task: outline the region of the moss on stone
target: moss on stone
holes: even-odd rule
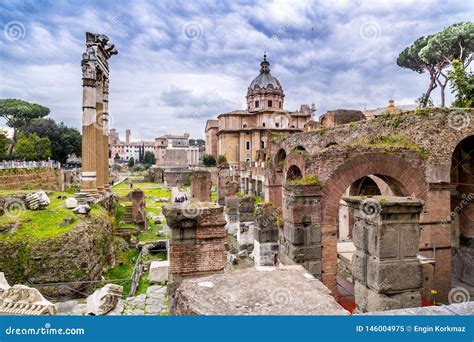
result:
[[[307,177],[290,180],[286,181],[287,185],[318,185],[320,184],[320,180],[315,176],[307,176]]]

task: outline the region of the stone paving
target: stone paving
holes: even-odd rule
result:
[[[141,315],[168,315],[167,298],[167,290],[165,286],[156,285],[148,287],[146,294],[144,294],[120,300],[115,309],[108,313],[107,315],[124,315],[128,316]],[[58,315],[87,315],[87,310],[86,299],[82,300],[73,300],[59,303],[55,303],[58,307]]]

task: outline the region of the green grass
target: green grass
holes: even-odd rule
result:
[[[295,179],[293,180],[288,180],[287,183],[289,185],[318,185],[320,184],[320,180],[317,177],[313,176],[307,176],[307,177]]]
[[[67,193],[61,192],[52,192],[49,196],[51,203],[45,210],[38,210],[34,211],[28,210],[23,210],[13,215],[6,214],[0,217],[0,225],[11,224],[18,221],[20,225],[15,232],[8,234],[0,234],[0,240],[11,239],[35,239],[33,240],[53,238],[59,236],[68,232],[80,222],[81,217],[76,215],[69,209],[65,207],[65,201],[55,197],[67,195]],[[92,206],[91,215],[106,215],[106,212],[98,206]],[[73,217],[76,219],[70,226],[61,226],[65,217]],[[18,193],[18,191],[9,191],[9,193]],[[6,191],[1,194],[8,194]]]
[[[137,249],[132,249],[123,253],[118,256],[116,262],[116,266],[110,269],[103,274],[104,278],[108,280],[114,280],[119,279],[123,281],[117,281],[116,283],[124,287],[123,292],[123,297],[127,297],[130,291],[131,281],[125,281],[125,279],[129,280],[131,278],[139,252]]]

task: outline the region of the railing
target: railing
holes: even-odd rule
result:
[[[5,169],[26,168],[30,168],[47,167],[56,169],[60,169],[61,167],[61,163],[54,161],[28,161],[30,162],[22,161],[3,161],[5,162],[0,162],[0,169]]]
[[[132,274],[131,281],[131,285],[129,295],[128,294],[129,297],[134,296],[139,285],[139,283],[143,270],[142,256],[142,252],[141,251],[138,257]]]

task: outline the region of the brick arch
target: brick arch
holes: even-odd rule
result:
[[[295,166],[299,168],[301,172],[303,177],[305,177],[305,157],[306,153],[298,152],[293,152],[286,156],[285,165],[283,172],[284,176],[285,175],[289,172],[288,171],[291,166]]]
[[[336,280],[337,268],[337,219],[339,202],[345,191],[349,187],[356,181],[364,176],[375,175],[383,179],[389,184],[400,189],[406,195],[414,194],[416,198],[424,198],[429,190],[422,170],[417,169],[406,159],[393,154],[375,153],[366,154],[352,157],[339,166],[324,182],[322,188],[322,220],[321,224],[322,240],[322,278],[324,283],[335,295],[337,292],[337,284]]]

